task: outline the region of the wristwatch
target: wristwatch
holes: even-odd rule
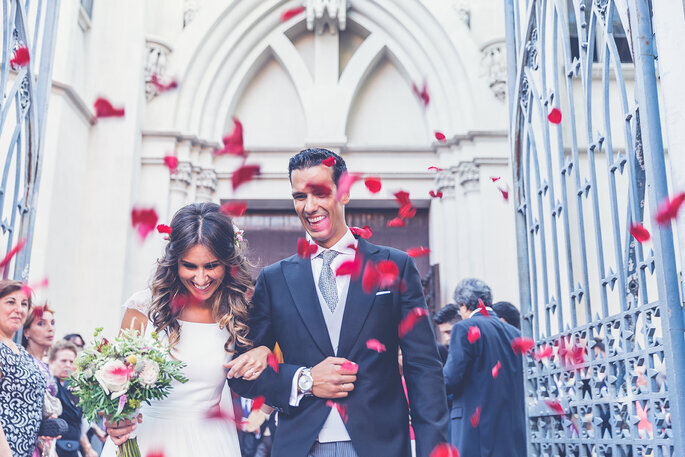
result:
[[[300,374],[297,382],[298,388],[300,392],[305,395],[312,395],[313,379],[311,373],[311,368],[304,368]]]

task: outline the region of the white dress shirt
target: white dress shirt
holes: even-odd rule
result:
[[[312,272],[317,293],[332,346],[337,356],[341,328],[350,281],[350,275],[336,276],[336,282],[338,294],[338,303],[333,313],[329,308],[318,286],[318,281],[323,265],[323,259],[318,255],[326,249],[319,247],[316,252],[311,255]],[[318,436],[318,442],[323,442],[349,441],[350,437],[337,408],[331,408],[331,411]],[[343,262],[355,259],[357,242],[349,228],[344,236],[330,249],[339,253],[331,263],[331,267],[334,272]],[[297,381],[301,372],[306,367],[302,367],[295,374],[293,378],[289,405],[297,407],[304,395],[298,394]]]

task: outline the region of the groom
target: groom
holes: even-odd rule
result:
[[[353,235],[345,223],[344,208],[350,199],[348,191],[337,196],[339,179],[347,167],[341,157],[325,149],[305,149],[290,159],[289,173],[295,210],[317,250],[302,257],[292,256],[263,269],[256,283],[250,322],[250,338],[255,346],[266,345],[272,349],[277,341],[285,357],[277,372],[269,367],[254,381],[231,379],[229,383],[235,392],[248,397],[264,396],[267,403],[279,409],[279,425],[273,441],[273,457],[410,457],[409,416],[416,436],[416,456],[428,457],[436,445],[447,441],[447,408],[442,368],[429,318],[420,319],[403,337],[398,336],[398,324],[415,308],[427,308],[415,263],[405,252],[372,244]],[[342,263],[353,260],[359,255],[364,263],[391,260],[400,269],[396,286],[373,289],[369,294],[362,291],[362,277],[336,276],[335,271]],[[398,348],[402,350],[404,374],[409,402],[408,406],[398,364]],[[374,339],[385,345],[385,351],[367,348],[367,341]]]

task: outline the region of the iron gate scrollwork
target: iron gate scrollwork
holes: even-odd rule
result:
[[[535,339],[536,347],[524,360],[527,407],[528,452],[530,456],[666,457],[685,456],[685,347],[683,340],[683,317],[671,226],[658,226],[653,219],[657,205],[667,197],[666,176],[654,64],[655,46],[650,22],[651,6],[648,0],[505,0],[509,75],[510,134],[514,180],[520,294],[524,335]],[[630,233],[631,225],[641,223],[651,232],[651,241],[640,244]],[[561,123],[552,118],[561,112]]]
[[[59,0],[0,0],[2,12],[2,59],[0,63],[0,150],[6,151],[1,164],[0,199],[0,225],[2,232],[0,252],[7,252],[22,240],[26,243],[24,249],[20,251],[3,271],[2,278],[27,280],[36,212],[36,203],[43,157],[42,153],[48,102],[50,93],[56,26],[59,8]],[[28,48],[29,60],[28,65],[21,65],[16,61],[12,62],[20,48]]]

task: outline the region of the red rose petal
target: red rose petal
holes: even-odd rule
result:
[[[490,178],[493,183],[501,179],[501,177],[497,177],[491,176]]]
[[[304,6],[300,6],[295,8],[289,9],[283,12],[281,16],[281,22],[285,22],[298,15],[305,11],[305,7]]]
[[[426,256],[430,254],[430,249],[426,247],[413,247],[415,248],[410,248],[406,251],[409,256],[413,258],[424,256]]]
[[[349,260],[344,262],[336,269],[335,274],[337,276],[343,276],[350,275],[352,280],[356,280],[361,273],[363,265],[362,259],[359,257],[355,257],[354,260]]]
[[[47,307],[47,305],[41,305],[43,306],[38,306],[34,307],[32,311],[34,316],[34,320],[38,320],[42,319],[44,313]]]
[[[307,240],[303,238],[299,238],[297,246],[297,253],[299,257],[304,258],[308,258],[312,255],[316,253],[318,249],[318,245],[315,243],[311,243]]]
[[[546,399],[545,402],[547,406],[551,409],[558,415],[563,415],[565,414],[564,410],[562,406],[558,400],[554,400]]]
[[[222,155],[229,154],[227,155],[245,156],[245,151],[243,141],[243,125],[237,118],[233,117],[234,128],[231,134],[224,136],[223,139],[224,146],[222,149],[214,151],[214,155]]]
[[[159,224],[156,228],[159,233],[164,234],[169,234],[169,236],[172,232],[172,228],[167,225],[163,224]]]
[[[205,416],[206,419],[213,420],[217,420],[229,422],[236,423],[237,421],[235,417],[226,413],[218,406],[217,406],[210,409]]]
[[[536,351],[533,357],[537,360],[540,360],[545,358],[549,358],[553,356],[553,349],[552,347],[547,345],[543,345],[538,351]]]
[[[501,367],[501,362],[499,361],[498,360],[494,367],[493,365],[492,372],[492,376],[493,378],[497,378],[499,371]]]
[[[478,301],[478,309],[479,309],[482,316],[489,318],[490,316],[489,312],[488,311],[481,298],[479,298]]]
[[[30,60],[29,50],[27,46],[20,46],[15,52],[14,57],[10,61],[10,65],[13,67],[22,67],[27,66]]]
[[[411,205],[411,201],[409,197],[409,193],[405,191],[398,191],[393,194],[400,205],[401,206],[407,205]]]
[[[376,270],[378,274],[378,288],[387,288],[395,284],[397,280],[399,273],[398,267],[393,261],[389,260],[384,260],[379,262],[376,266]]]
[[[125,110],[122,108],[114,108],[110,101],[101,97],[96,99],[94,103],[95,113],[95,118],[116,117],[123,117],[125,114]]]
[[[685,201],[685,192],[681,192],[671,199],[667,198],[659,205],[655,219],[659,225],[666,225],[672,220],[676,218],[681,206]]]
[[[358,371],[358,365],[355,363],[350,361],[346,361],[341,364],[341,370],[349,371],[350,372],[357,373]]]
[[[376,265],[370,260],[366,262],[362,278],[362,288],[365,293],[370,294],[375,288],[378,282],[379,275],[376,268]]]
[[[434,135],[435,135],[436,140],[443,143],[446,142],[446,137],[443,133],[439,131],[435,131]]]
[[[265,397],[261,396],[258,396],[254,398],[252,405],[251,411],[259,410],[264,404],[265,402]]]
[[[362,228],[356,227],[350,227],[350,231],[354,234],[359,236],[364,239],[368,239],[374,234],[368,225],[367,225]]]
[[[157,74],[152,74],[150,82],[155,88],[158,93],[162,93],[176,88],[178,87],[178,82],[174,79],[173,79],[166,83],[162,82]]]
[[[146,457],[165,457],[163,452],[159,450],[150,450],[146,455]]]
[[[336,200],[341,200],[345,195],[349,194],[351,186],[360,179],[360,175],[353,173],[343,172],[339,179],[337,186]]]
[[[240,186],[247,182],[251,181],[254,177],[260,173],[260,165],[243,165],[233,172],[231,177],[232,187],[234,191]]]
[[[532,350],[535,345],[534,341],[530,338],[522,337],[516,337],[511,343],[514,354],[526,354]]]
[[[481,406],[477,407],[474,413],[471,417],[470,420],[473,428],[477,427],[479,423],[481,411]]]
[[[413,328],[416,323],[427,316],[427,309],[420,307],[416,307],[411,310],[407,315],[407,316],[403,318],[398,327],[398,336],[402,338]]]
[[[638,242],[642,243],[648,241],[650,238],[650,233],[642,224],[638,223],[633,223],[630,227],[630,233]]]
[[[376,339],[368,339],[366,343],[366,347],[371,350],[381,353],[386,351],[386,346]]]
[[[411,203],[409,203],[404,205],[400,208],[398,213],[400,218],[405,219],[411,219],[415,217],[417,211],[415,207],[413,207]]]
[[[430,190],[429,193],[430,197],[433,198],[442,198],[443,196],[443,192],[441,191],[435,192],[432,190]]]
[[[164,157],[164,161],[165,165],[169,168],[170,173],[174,174],[177,170],[178,164],[178,159],[176,156],[172,155],[167,155]]]
[[[443,171],[443,169],[435,166],[430,166],[429,168],[428,166],[428,171],[434,170],[434,171],[438,172]]]
[[[424,83],[422,88],[419,92],[418,86],[414,83],[412,85],[412,89],[415,95],[420,99],[423,104],[424,108],[428,105],[430,101],[430,97],[427,90],[427,86],[425,82]]]
[[[346,408],[346,406],[339,403],[331,400],[327,400],[326,405],[332,408],[333,408],[337,409],[344,423],[347,423],[348,418]]]
[[[376,193],[380,192],[382,186],[381,181],[381,179],[377,177],[369,177],[365,178],[364,182],[367,188],[370,192],[375,194]]]
[[[561,123],[562,115],[561,111],[557,108],[555,107],[549,112],[548,117],[549,122],[555,124],[559,124]]]
[[[39,282],[32,284],[22,284],[21,289],[26,295],[28,298],[32,294],[34,290],[36,290],[47,287],[49,282],[47,277],[46,277]]]
[[[326,166],[328,167],[332,167],[334,166],[336,162],[336,158],[332,156],[322,160],[322,162],[321,163]]]
[[[279,361],[277,356],[272,352],[270,352],[267,357],[267,364],[277,373],[279,373]]]
[[[467,338],[470,344],[474,344],[481,337],[481,333],[480,329],[476,326],[470,326],[468,331],[468,335]]]
[[[4,268],[10,263],[11,259],[25,247],[27,241],[24,237],[18,241],[18,242],[6,255],[0,262],[0,269]]]
[[[498,189],[501,193],[504,200],[507,201],[508,201],[509,195],[508,186],[506,189],[501,187],[498,187]]]
[[[450,444],[446,443],[441,443],[434,448],[429,457],[459,457],[459,452],[456,447]]]
[[[221,205],[220,211],[230,217],[240,217],[244,215],[248,206],[248,203],[244,201],[234,201],[230,202],[226,202]]]
[[[387,227],[405,227],[406,225],[405,221],[401,218],[397,217],[387,222]]]
[[[131,215],[132,226],[136,228],[141,240],[144,240],[155,228],[157,224],[158,218],[157,214],[154,208],[132,208]]]

